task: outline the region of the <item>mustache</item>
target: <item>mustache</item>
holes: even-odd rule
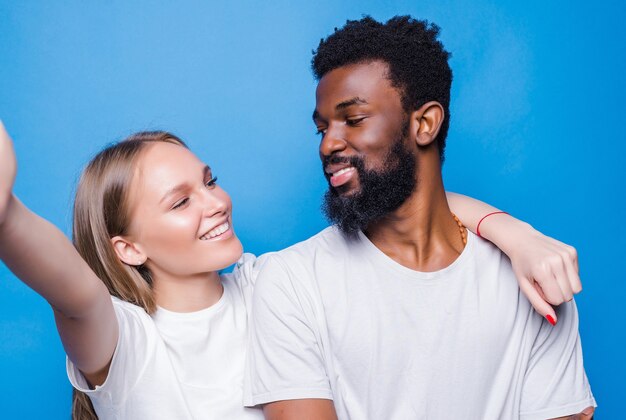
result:
[[[327,179],[330,178],[330,175],[326,173],[325,169],[332,164],[347,164],[354,167],[358,173],[362,173],[365,168],[364,159],[359,156],[341,156],[332,154],[332,155],[323,157],[322,162],[323,172]]]
[[[417,164],[417,158],[407,146],[398,140],[392,147],[382,162],[382,169],[377,171],[368,168],[359,173],[359,190],[348,196],[341,194],[342,187],[335,188],[331,186],[325,193],[323,202],[322,209],[328,220],[337,225],[342,232],[348,237],[353,237],[360,231],[367,229],[367,227],[398,209],[411,195],[415,189],[418,181],[415,175]],[[362,156],[357,155],[356,157],[338,156],[322,160],[326,163],[352,164],[356,167],[364,160]]]

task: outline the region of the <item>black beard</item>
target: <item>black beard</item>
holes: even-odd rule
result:
[[[350,195],[341,195],[342,186],[337,188],[330,186],[324,197],[322,209],[328,220],[337,225],[342,232],[348,236],[353,238],[357,236],[359,231],[365,230],[369,225],[396,210],[411,196],[416,186],[415,171],[417,164],[415,155],[404,145],[404,134],[397,139],[384,160],[382,171],[369,170],[365,169],[364,161],[361,157],[353,156],[349,158],[326,157],[323,162],[324,168],[329,163],[345,162],[355,167],[359,178],[360,190]]]

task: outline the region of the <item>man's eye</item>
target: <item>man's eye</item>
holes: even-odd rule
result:
[[[216,185],[218,177],[213,177],[208,181],[207,181],[205,185],[208,187],[214,187]]]
[[[360,117],[356,118],[352,118],[346,119],[346,124],[350,126],[355,126],[362,122],[366,117]]]
[[[317,128],[316,133],[318,135],[323,135],[321,136],[325,135],[326,131],[326,129],[324,128]]]

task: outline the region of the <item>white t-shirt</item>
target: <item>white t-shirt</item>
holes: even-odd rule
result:
[[[418,272],[404,267],[385,255],[362,234],[357,240],[348,241],[335,227],[330,227],[308,240],[268,256],[258,276],[252,306],[250,338],[244,395],[245,404],[251,406],[279,400],[310,398],[333,399],[339,419],[544,419],[576,413],[595,404],[583,367],[576,306],[573,301],[557,308],[558,324],[554,328],[536,314],[519,289],[508,258],[491,244],[470,234],[464,251],[451,265],[437,272]]]
[[[258,420],[263,418],[261,410],[244,408],[242,392],[248,324],[247,305],[250,301],[254,277],[252,265],[254,258],[246,253],[233,273],[222,276],[224,292],[219,301],[211,307],[192,313],[176,313],[160,308],[151,316],[138,306],[113,298],[113,302],[119,325],[119,337],[106,382],[91,391],[84,377],[71,361],[67,360],[67,372],[73,386],[89,395],[99,419],[161,420],[198,419],[233,419]]]

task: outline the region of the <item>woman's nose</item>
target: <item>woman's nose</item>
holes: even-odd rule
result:
[[[205,216],[209,217],[220,214],[225,212],[228,207],[228,200],[226,194],[222,190],[217,187],[210,189],[204,188],[204,191],[202,195],[203,198],[202,203],[203,203]]]

